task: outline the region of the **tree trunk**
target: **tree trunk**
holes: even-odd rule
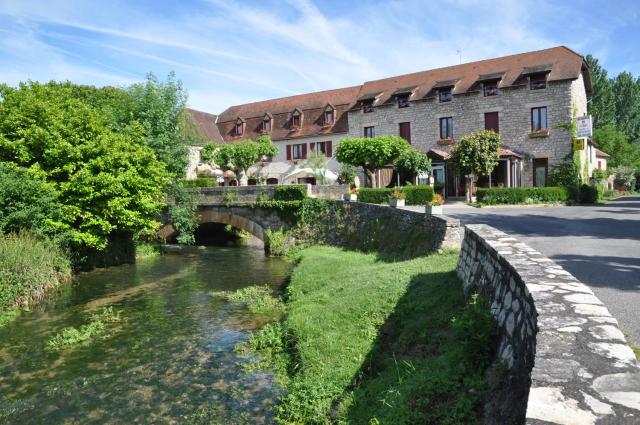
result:
[[[372,170],[368,168],[364,168],[364,170],[368,177],[371,185],[371,187],[375,188],[376,187],[376,183],[375,170]]]

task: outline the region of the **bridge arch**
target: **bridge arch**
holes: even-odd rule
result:
[[[199,217],[198,224],[211,223],[219,223],[227,225],[231,225],[235,227],[246,231],[264,242],[265,240],[265,229],[259,224],[243,216],[231,212],[218,209],[206,209],[199,212]]]

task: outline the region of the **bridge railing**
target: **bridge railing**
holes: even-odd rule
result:
[[[191,192],[199,195],[198,204],[203,205],[219,205],[238,204],[253,203],[259,201],[265,201],[274,199],[277,188],[283,186],[271,185],[257,185],[253,186],[229,186],[219,187],[193,188],[187,189]],[[307,184],[300,186],[305,186],[307,191],[307,196],[326,199],[332,199],[336,200],[341,199],[343,193],[345,193],[349,187],[348,185],[315,185]]]

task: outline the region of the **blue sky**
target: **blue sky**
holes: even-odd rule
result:
[[[368,80],[454,64],[488,58],[564,44],[585,55],[590,53],[596,56],[613,75],[625,69],[640,76],[640,1],[501,1],[485,2],[469,0],[432,1],[317,1],[303,0],[281,1],[237,1],[215,0],[171,1],[0,0],[0,81],[14,85],[23,80],[69,80],[84,84],[121,86],[141,80],[148,71],[163,77],[173,69],[189,91],[189,106],[217,114],[230,105],[312,91],[356,85]]]

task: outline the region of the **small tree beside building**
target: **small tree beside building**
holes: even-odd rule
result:
[[[477,180],[478,176],[490,175],[498,164],[499,158],[499,150],[501,142],[499,134],[493,131],[487,130],[483,130],[461,138],[451,151],[451,162],[461,175],[468,176],[466,188],[466,193],[467,201],[471,202],[472,198],[472,186]]]

